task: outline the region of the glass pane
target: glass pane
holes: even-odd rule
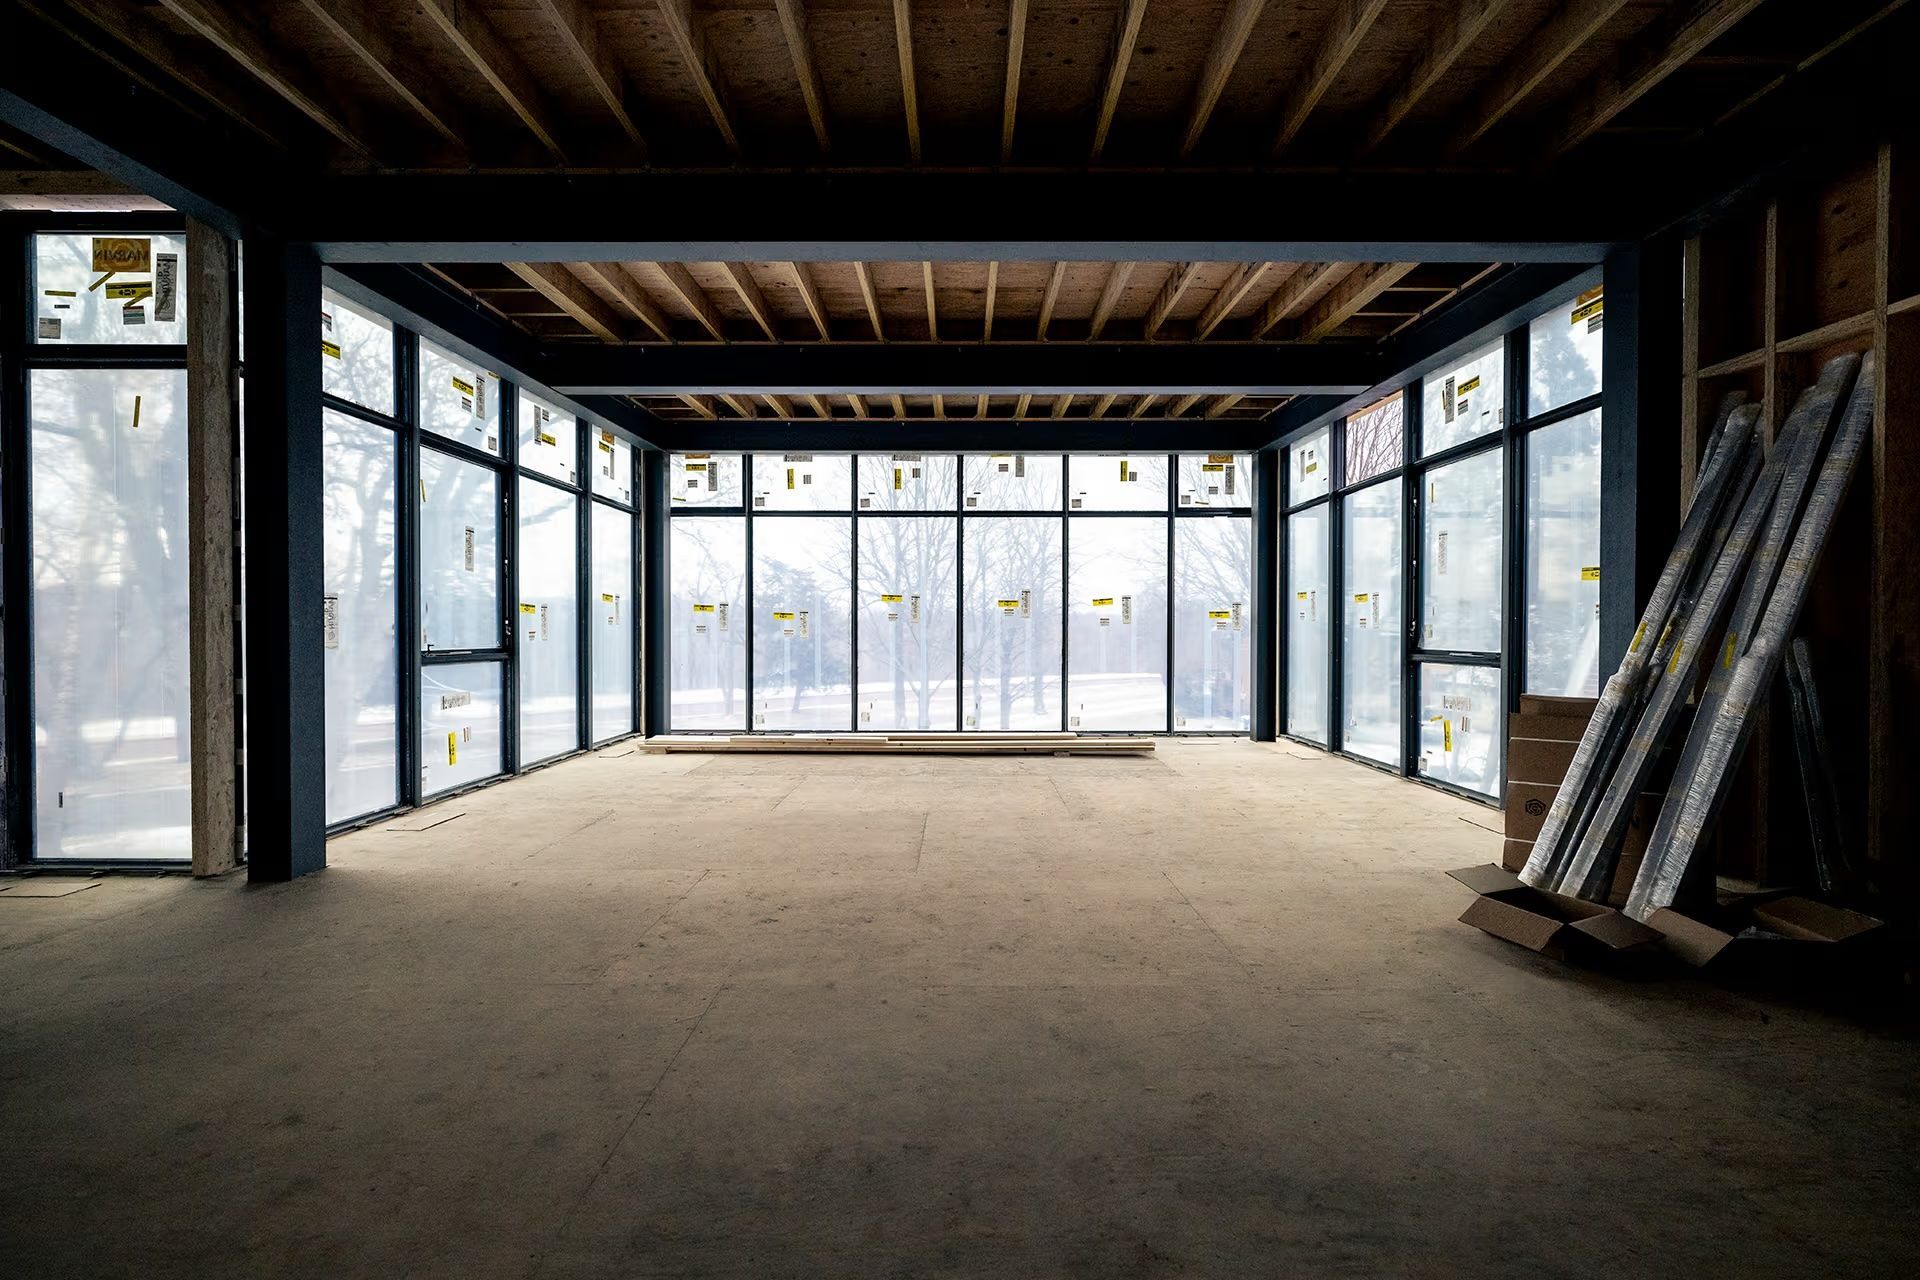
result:
[[[397,804],[398,618],[396,521],[398,440],[393,431],[329,410],[323,413],[324,502],[323,545],[324,564],[323,659],[326,731],[326,819],[331,824]]]
[[[34,370],[29,373],[32,506],[34,728],[36,744],[37,857],[50,860],[189,859],[191,852],[189,725],[186,373],[182,371]]]
[[[957,522],[951,517],[879,517],[859,520],[859,687],[857,727],[864,730],[952,730],[956,728],[955,574]],[[949,493],[954,474],[948,459]]]
[[[1069,508],[1073,510],[1104,511],[1164,511],[1167,506],[1167,458],[1162,454],[1143,455],[1073,455],[1068,458]]]
[[[851,676],[851,521],[844,517],[758,521],[754,529],[753,587],[754,649],[754,730],[851,730],[853,723]]]
[[[1502,643],[1502,534],[1503,450],[1497,447],[1427,472],[1422,510],[1421,643],[1425,649],[1498,653]]]
[[[670,456],[668,481],[671,505],[690,507],[738,507],[741,503],[741,456],[736,454],[674,454]]]
[[[502,767],[502,665],[494,661],[422,665],[421,674],[420,752],[423,796],[430,796],[500,774]]]
[[[953,454],[869,454],[858,457],[859,497],[858,506],[861,511],[917,511],[921,510],[952,511],[955,505],[957,460]]]
[[[577,716],[578,662],[577,497],[542,481],[521,476],[518,493],[518,660],[519,760],[523,766],[579,747]]]
[[[592,507],[591,600],[589,616],[592,663],[592,735],[595,743],[634,731],[633,673],[634,665],[633,516],[596,502]]]
[[[1345,437],[1345,484],[1354,485],[1401,465],[1404,459],[1404,405],[1402,392],[1392,395],[1347,418]]]
[[[392,322],[364,310],[328,291],[323,289],[321,315],[321,355],[322,391],[382,414],[392,415],[395,410],[395,344]]]
[[[1283,597],[1288,603],[1286,732],[1325,745],[1328,740],[1328,625],[1331,604],[1328,593],[1328,508],[1324,505],[1288,517],[1288,576]]]
[[[425,448],[420,450],[421,500],[420,512],[421,640],[423,649],[494,648],[500,646],[498,550],[498,477],[491,469]]]
[[[1420,669],[1420,691],[1418,771],[1421,776],[1447,782],[1491,796],[1500,793],[1502,751],[1499,668],[1424,663]]]
[[[46,344],[94,344],[137,345],[181,344],[186,341],[184,238],[177,235],[40,234],[35,236],[36,342]]]
[[[1251,521],[1241,517],[1175,521],[1175,636],[1174,729],[1250,731],[1251,681],[1251,645],[1253,621]]]
[[[1005,518],[967,520],[964,529],[963,563],[964,599],[964,730],[1060,730],[1063,720],[1060,709],[1061,621],[1059,610],[1062,561],[1062,526],[1060,518]]]
[[[1290,447],[1288,451],[1289,460],[1287,504],[1291,506],[1328,494],[1331,481],[1330,454],[1331,427],[1324,427]]]
[[[1437,370],[1423,378],[1423,412],[1421,426],[1423,456],[1501,429],[1504,421],[1504,341],[1498,340],[1452,367]]]
[[[1184,454],[1179,456],[1179,485],[1177,503],[1182,507],[1249,509],[1251,504],[1252,465],[1249,454]]]
[[[630,444],[612,432],[602,429],[597,431],[594,442],[593,467],[593,491],[595,495],[629,505],[633,503],[633,462]]]
[[[743,517],[692,517],[669,522],[671,610],[667,627],[671,676],[670,727],[676,730],[745,730],[745,614],[746,529]]]
[[[1083,731],[1120,730],[1167,731],[1167,519],[1157,518],[1074,520],[1069,533],[1069,646],[1068,729]]]
[[[1344,721],[1342,742],[1346,750],[1399,767],[1401,762],[1401,578],[1402,520],[1400,483],[1390,481],[1350,495],[1343,502],[1344,627],[1342,632]]]
[[[523,390],[519,395],[517,425],[519,465],[524,469],[548,476],[570,485],[577,484],[576,417]],[[600,450],[596,458],[603,467],[607,454]]]
[[[1535,319],[1529,326],[1529,414],[1539,414],[1599,392],[1602,388],[1603,356],[1603,290],[1597,286],[1579,295],[1572,303]]]
[[[1060,511],[1062,506],[1063,460],[1061,455],[993,454],[965,456],[965,507],[984,511]]]
[[[753,506],[755,510],[788,511],[848,510],[851,504],[852,465],[849,455],[777,454],[753,455]]]
[[[419,342],[419,418],[421,430],[497,455],[500,451],[499,430],[501,384],[497,376],[421,338]]]
[[[1600,564],[1601,412],[1593,410],[1531,433],[1526,439],[1527,463],[1525,604],[1526,632],[1525,680],[1531,694],[1597,697]]]

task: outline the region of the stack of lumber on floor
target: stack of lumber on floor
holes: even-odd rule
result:
[[[1060,732],[1034,733],[768,734],[720,736],[671,735],[647,738],[640,748],[645,753],[822,753],[851,754],[1045,755],[1140,755],[1153,753],[1153,739],[1141,737],[1099,737]]]

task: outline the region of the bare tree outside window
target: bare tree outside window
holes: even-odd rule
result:
[[[1396,393],[1351,415],[1346,421],[1345,444],[1346,483],[1355,484],[1402,465],[1404,458],[1404,406],[1402,393]]]

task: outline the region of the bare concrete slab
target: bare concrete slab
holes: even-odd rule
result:
[[[262,891],[239,880],[109,879],[75,896],[17,901],[0,911],[0,1141],[10,1192],[0,1203],[0,1272],[25,1276],[1027,1276],[1910,1275],[1920,1194],[1920,1050],[1900,1034],[1692,980],[1634,982],[1556,965],[1456,923],[1465,896],[1442,870],[1500,854],[1493,811],[1292,745],[1172,740],[1150,759],[588,756],[458,800],[459,822],[386,824],[334,841],[324,876]]]

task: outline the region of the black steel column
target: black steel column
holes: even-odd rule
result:
[[[1282,452],[1272,448],[1259,451],[1253,458],[1252,520],[1253,524],[1253,592],[1251,624],[1254,628],[1252,659],[1252,738],[1257,741],[1275,741],[1279,722],[1279,689],[1278,629],[1282,615],[1279,587],[1280,515],[1279,475]]]
[[[669,455],[650,448],[643,453],[643,474],[641,555],[637,564],[643,595],[639,629],[645,634],[640,648],[644,659],[644,733],[650,737],[667,733],[669,728],[670,680],[668,625],[669,606],[668,521]]]
[[[1639,617],[1679,530],[1682,245],[1677,237],[1665,236],[1617,249],[1605,260],[1602,411],[1600,644],[1599,667],[1603,677],[1623,658]]]
[[[323,576],[323,490],[320,346],[320,267],[312,246],[247,236],[246,360],[248,401],[243,429],[246,485],[246,619],[249,654],[246,713],[249,880],[258,882],[287,880],[325,868],[325,781],[322,608]]]
[[[575,553],[576,557],[576,745],[584,749],[593,746],[592,709],[594,704],[592,619],[597,615],[597,604],[592,592],[592,530],[594,511],[589,433],[596,429],[587,420],[575,417],[575,475],[579,483],[576,505]]]
[[[0,236],[0,298],[4,298],[4,333],[0,333],[0,551],[5,556],[0,568],[0,690],[4,703],[4,717],[0,721],[0,783],[4,783],[4,812],[0,814],[0,867],[11,867],[32,857],[34,825],[32,663],[32,557],[29,539],[30,486],[29,435],[24,359],[30,323],[35,315],[26,274],[30,237],[10,230]]]

